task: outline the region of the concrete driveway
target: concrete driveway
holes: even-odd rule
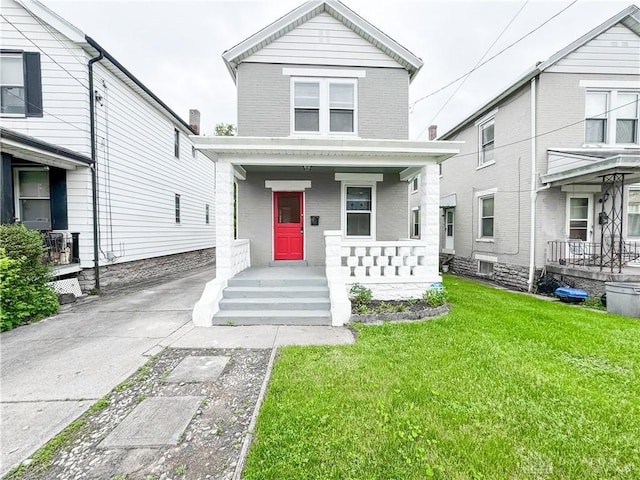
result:
[[[204,284],[215,276],[215,270],[211,267],[162,283],[150,284],[129,293],[123,292],[71,307],[67,311],[34,324],[23,326],[1,335],[1,457],[0,476],[25,459],[90,407],[96,401],[133,373],[146,362],[148,355],[161,350],[161,343],[191,324],[191,310],[203,291]]]
[[[216,275],[212,267],[139,287],[83,303],[64,307],[61,313],[45,320],[4,333],[0,336],[0,400],[1,412],[0,477],[26,459],[116,386],[131,375],[152,356],[168,346],[179,348],[272,348],[283,345],[338,344],[351,343],[355,340],[348,328],[267,326],[195,328],[191,320],[192,309],[204,289],[205,283]]]

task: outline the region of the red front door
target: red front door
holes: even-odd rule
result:
[[[303,229],[304,225],[303,220],[303,192],[274,192],[274,260],[303,260]]]

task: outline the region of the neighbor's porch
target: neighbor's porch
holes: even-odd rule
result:
[[[216,161],[216,214],[217,278],[211,282],[194,311],[194,322],[207,326],[218,309],[222,294],[230,279],[249,266],[262,267],[280,262],[278,225],[283,217],[291,227],[291,236],[297,230],[303,232],[301,258],[286,258],[325,268],[331,299],[331,320],[333,325],[341,325],[349,321],[350,307],[347,292],[350,284],[359,283],[370,287],[379,299],[408,298],[421,295],[430,285],[441,280],[438,270],[438,219],[439,177],[437,163],[455,154],[458,148],[450,142],[419,142],[376,140],[249,138],[230,138],[214,137],[194,139],[202,151]],[[421,240],[409,240],[408,181],[420,173],[421,193],[419,228],[423,234]],[[278,204],[279,193],[300,193],[302,205],[291,212],[291,202],[284,211]]]

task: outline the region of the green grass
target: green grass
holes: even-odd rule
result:
[[[358,340],[354,345],[333,347],[284,347],[275,365],[267,395],[258,420],[256,437],[249,454],[244,479],[517,479],[640,479],[640,321],[606,314],[495,289],[453,277],[445,277],[453,310],[446,316],[429,321],[375,326],[357,326]]]

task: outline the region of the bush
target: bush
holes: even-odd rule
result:
[[[431,307],[435,308],[445,304],[448,298],[446,290],[441,286],[433,287],[425,291],[423,295],[423,300]]]
[[[50,273],[48,267],[42,263],[44,251],[42,234],[36,231],[28,230],[22,225],[1,225],[0,230],[0,325],[2,331],[8,330],[22,323],[36,320],[55,313],[59,306],[56,295],[47,283],[50,279]]]
[[[352,286],[349,292],[350,299],[356,308],[360,306],[367,305],[372,302],[372,291],[368,288],[355,282]]]

